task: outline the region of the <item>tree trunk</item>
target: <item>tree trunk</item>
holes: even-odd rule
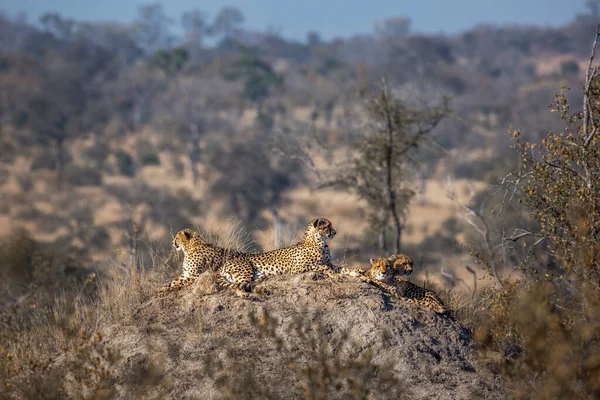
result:
[[[394,138],[395,128],[390,115],[390,107],[387,88],[384,83],[382,99],[384,103],[383,106],[386,119],[387,130],[386,163],[385,167],[387,172],[386,187],[388,194],[388,207],[392,217],[395,229],[396,236],[394,245],[396,253],[400,253],[401,247],[401,239],[402,229],[399,215],[397,209],[397,201],[393,181],[393,160]]]
[[[379,250],[383,252],[387,251],[386,231],[385,227],[380,230],[378,240],[378,244]]]
[[[424,205],[425,201],[426,180],[424,174],[421,170],[417,170],[417,181],[418,191],[417,196],[418,204],[423,205]]]
[[[401,246],[402,230],[402,226],[399,220],[397,218],[395,221],[396,234],[395,249],[395,253],[398,254],[401,252]]]
[[[199,130],[197,124],[190,124],[191,139],[187,146],[188,152],[188,157],[192,179],[193,186],[196,186],[198,179],[198,174],[197,163],[199,162],[200,154],[200,137],[201,135]]]
[[[274,218],[274,249],[278,249],[281,248],[282,236],[282,221],[280,215],[279,217],[278,209],[274,207],[273,209],[272,207],[272,211]]]
[[[140,266],[139,261],[137,256],[138,252],[138,228],[135,222],[132,217],[131,222],[131,231],[129,239],[130,266],[134,267],[136,271],[140,271]]]
[[[57,176],[57,186],[59,190],[63,190],[64,180],[64,165],[65,161],[64,152],[64,138],[57,138],[55,141],[55,163],[56,161],[55,169]]]

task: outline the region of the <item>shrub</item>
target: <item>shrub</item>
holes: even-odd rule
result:
[[[104,141],[96,140],[92,146],[88,148],[83,151],[83,155],[86,161],[90,162],[90,166],[98,168],[102,167],[107,158],[110,153],[110,149],[108,145]]]
[[[45,233],[52,233],[63,227],[68,227],[68,221],[62,217],[53,213],[51,214],[40,214],[36,219],[37,224],[37,228],[41,231]]]
[[[515,398],[600,398],[600,354],[597,350],[600,344],[600,138],[595,132],[600,124],[600,82],[598,70],[594,69],[585,85],[584,112],[571,113],[564,93],[557,95],[552,111],[558,113],[565,124],[565,129],[559,133],[549,132],[540,144],[524,141],[519,131],[512,132],[516,150],[521,157],[522,171],[516,174],[514,191],[520,190],[521,200],[529,209],[537,228],[505,240],[522,243],[529,237],[535,238],[531,254],[538,243],[545,242],[550,259],[536,260],[529,256],[519,267],[523,273],[517,280],[501,282],[504,286],[497,291],[480,314],[475,336],[484,354],[495,353],[499,355],[489,364],[505,378]]]
[[[13,162],[15,158],[18,153],[16,146],[11,143],[4,142],[0,142],[0,161],[8,164]]]
[[[562,76],[563,75],[574,75],[579,73],[579,66],[576,60],[569,60],[563,62],[560,67]]]
[[[78,166],[76,165],[69,165],[66,169],[65,174],[65,178],[68,183],[75,186],[100,186],[102,183],[102,176],[101,172],[94,168]]]
[[[41,169],[54,170],[56,169],[56,161],[55,157],[51,152],[42,150],[35,155],[32,161],[31,167],[30,167],[32,171]]]
[[[28,220],[34,220],[41,217],[43,215],[42,214],[38,209],[31,205],[24,205],[15,215],[16,220],[17,219]]]
[[[148,141],[144,139],[139,139],[136,143],[136,149],[135,147],[137,161],[142,165],[160,165],[160,161],[157,153],[153,145]]]
[[[95,226],[87,229],[92,230],[88,234],[88,241],[87,239],[88,244],[98,249],[106,249],[110,242],[110,236],[106,228],[101,226]]]
[[[118,150],[116,154],[118,169],[120,175],[131,177],[135,176],[136,170],[135,163],[132,157],[126,152],[122,150]]]
[[[4,169],[0,169],[0,186],[4,185],[8,180],[10,176],[10,172],[8,170]]]
[[[499,291],[489,310],[482,315],[481,323],[475,331],[475,337],[484,355],[500,354],[491,360],[491,366],[505,378],[515,398],[598,398],[600,394],[600,354],[597,350],[600,343],[600,300],[597,294],[597,289],[585,284],[578,287],[582,296],[586,298],[586,306],[576,312],[571,306],[573,300],[556,295],[563,289],[552,283],[544,282],[521,286],[515,284]]]
[[[143,165],[160,165],[160,160],[157,154],[146,154],[141,158],[140,163]]]

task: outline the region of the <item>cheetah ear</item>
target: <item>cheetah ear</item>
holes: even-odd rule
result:
[[[191,233],[189,229],[187,229],[183,231],[184,235],[187,240],[191,239]]]
[[[369,261],[370,264],[373,264],[374,263],[374,259],[372,258],[370,258]]]
[[[314,220],[313,225],[315,228],[319,226],[321,221],[321,218],[318,218]]]

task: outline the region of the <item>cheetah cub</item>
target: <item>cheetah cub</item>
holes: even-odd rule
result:
[[[362,275],[361,279],[381,288],[395,297],[403,301],[418,304],[431,309],[440,314],[446,313],[446,308],[435,292],[412,283],[402,276],[412,274],[412,260],[407,256],[400,254],[385,258],[370,258],[371,268]]]

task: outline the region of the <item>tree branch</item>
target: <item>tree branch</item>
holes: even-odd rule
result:
[[[526,237],[531,236],[540,238],[544,238],[543,236],[532,232],[517,228],[510,237],[503,237],[503,240],[509,241],[516,242],[520,239]],[[522,231],[518,234],[517,231]]]
[[[453,196],[448,196],[448,198],[464,209],[467,213],[461,217],[462,219],[474,228],[483,238],[488,253],[491,270],[493,276],[497,280],[501,287],[505,286],[498,272],[498,265],[495,259],[493,247],[491,240],[489,227],[483,216],[472,208],[462,203]],[[471,217],[476,217],[482,226],[478,225]]]
[[[585,139],[584,146],[588,146],[591,140],[596,132],[595,126],[588,135],[588,121],[594,117],[591,114],[591,109],[590,105],[589,94],[591,83],[596,74],[594,72],[590,77],[590,73],[592,70],[592,65],[595,54],[596,47],[600,36],[600,24],[597,24],[596,32],[589,60],[588,68],[586,72],[585,84],[584,89],[583,112],[583,129],[584,135],[587,135]]]

